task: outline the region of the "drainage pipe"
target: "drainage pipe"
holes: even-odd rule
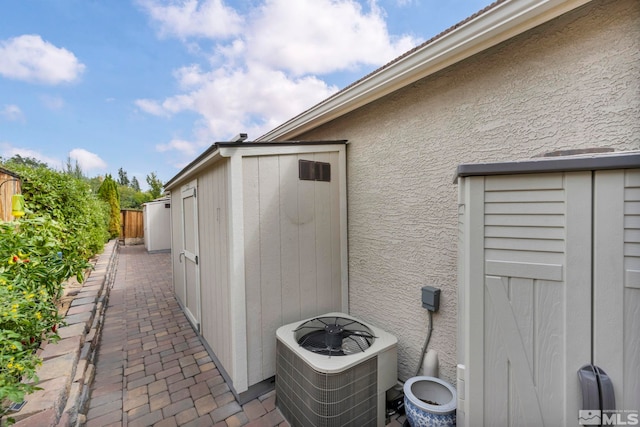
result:
[[[421,368],[422,368],[424,357],[426,353],[427,349],[432,333],[433,330],[432,311],[428,310],[429,318],[429,324],[427,336],[424,343],[419,361],[417,370],[416,371],[414,376],[419,376]]]

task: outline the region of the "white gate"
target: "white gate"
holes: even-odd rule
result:
[[[461,254],[459,309],[461,313],[460,331],[461,365],[459,376],[459,425],[516,426],[542,426],[577,425],[582,398],[577,372],[583,365],[592,363],[603,369],[613,381],[617,410],[640,410],[640,169],[628,169],[496,176],[471,176],[460,180]]]

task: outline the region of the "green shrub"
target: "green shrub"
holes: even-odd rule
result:
[[[22,178],[22,191],[28,211],[25,217],[45,217],[56,221],[60,226],[60,233],[56,237],[61,243],[61,250],[65,258],[74,257],[87,259],[97,253],[101,252],[109,236],[107,232],[108,220],[108,206],[97,197],[90,189],[88,182],[70,175],[43,167],[34,167],[22,165],[11,165],[10,168]]]
[[[3,405],[7,399],[17,403],[23,400],[25,394],[37,389],[36,367],[42,362],[35,352],[42,342],[59,340],[57,329],[63,320],[58,312],[58,305],[63,289],[63,284],[69,277],[76,276],[81,283],[84,279],[84,272],[90,266],[88,259],[103,249],[108,237],[109,206],[92,192],[87,181],[71,174],[55,171],[41,165],[21,164],[4,165],[21,177],[26,214],[17,222],[0,222],[0,418],[7,413]]]
[[[57,304],[62,293],[62,283],[72,275],[82,276],[82,271],[90,265],[79,257],[64,258],[61,253],[62,242],[57,238],[61,233],[60,225],[48,218],[29,218],[14,222],[0,222],[0,403],[8,399],[15,402],[23,401],[24,395],[37,389],[36,367],[42,362],[35,352],[42,342],[54,342],[58,340],[57,328],[62,323]],[[5,414],[6,408],[0,406],[0,417]]]

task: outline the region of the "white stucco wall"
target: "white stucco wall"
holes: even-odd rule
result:
[[[545,152],[577,148],[610,147],[620,150],[640,149],[640,3],[636,0],[596,0],[588,5],[543,25],[304,135],[300,139],[349,139],[347,152],[350,313],[395,334],[399,339],[399,376],[403,381],[414,374],[427,330],[427,313],[420,303],[420,289],[424,284],[442,288],[440,311],[434,317],[434,331],[429,348],[439,352],[441,376],[455,384],[456,340],[457,187],[453,182],[456,166],[462,163],[527,159]]]

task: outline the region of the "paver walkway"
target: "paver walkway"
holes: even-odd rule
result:
[[[143,246],[122,246],[120,251],[114,285],[110,292],[102,333],[96,358],[96,368],[86,415],[86,427],[107,426],[207,426],[226,427],[289,426],[275,405],[275,393],[271,392],[242,406],[237,403],[221,375],[178,305],[171,288],[170,256],[166,253],[148,254]]]

